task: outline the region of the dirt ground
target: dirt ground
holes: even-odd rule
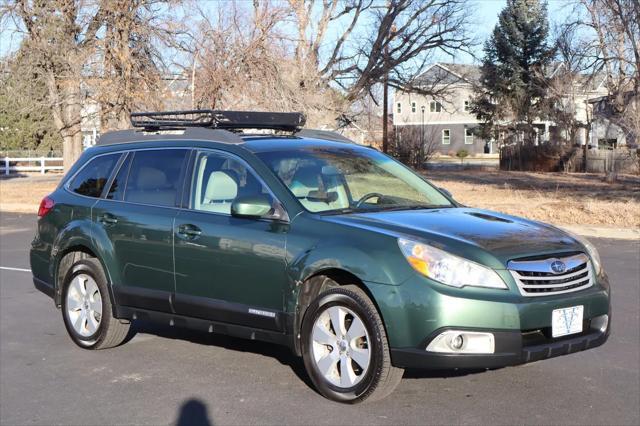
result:
[[[456,200],[469,206],[489,209],[561,225],[585,225],[640,228],[640,176],[621,175],[615,184],[605,183],[601,175],[486,171],[474,170],[431,170],[423,172],[432,182],[450,191]],[[41,199],[55,188],[62,175],[53,174],[42,176],[38,175],[0,179],[0,211],[35,213]]]

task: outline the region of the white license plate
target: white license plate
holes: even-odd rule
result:
[[[553,310],[552,313],[552,337],[558,337],[582,332],[583,326],[583,320],[584,306],[577,306]]]

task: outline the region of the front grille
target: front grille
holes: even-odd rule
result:
[[[543,296],[577,291],[590,287],[593,283],[592,270],[589,259],[584,253],[571,255],[531,260],[516,260],[508,262],[508,268],[515,280],[522,295],[527,296]],[[559,271],[558,262],[564,265],[564,269]],[[552,265],[556,266],[556,270],[552,269]]]

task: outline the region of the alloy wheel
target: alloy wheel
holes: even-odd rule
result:
[[[361,318],[353,311],[343,306],[335,305],[329,307],[319,315],[313,326],[311,340],[311,353],[317,369],[330,384],[342,388],[350,388],[356,385],[366,376],[371,360],[371,354],[369,334]]]
[[[90,276],[86,274],[78,274],[73,279],[69,285],[66,297],[66,306],[68,318],[74,329],[80,336],[85,337],[92,336],[97,330],[100,324],[102,317],[102,300],[100,291],[94,279]]]

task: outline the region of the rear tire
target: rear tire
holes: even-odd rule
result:
[[[367,400],[378,400],[390,395],[401,381],[404,370],[392,366],[387,337],[382,320],[375,306],[365,293],[354,284],[330,289],[320,294],[311,304],[305,314],[301,330],[301,346],[304,363],[307,371],[317,390],[324,396],[332,400],[345,403],[357,403]]]
[[[61,307],[64,324],[72,340],[79,346],[85,349],[105,349],[120,345],[125,339],[128,333],[130,325],[113,317],[112,303],[109,294],[107,280],[100,262],[95,258],[87,258],[76,261],[70,268],[64,279],[62,290]]]

